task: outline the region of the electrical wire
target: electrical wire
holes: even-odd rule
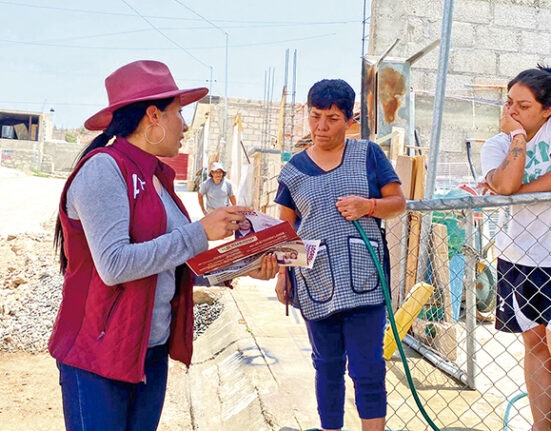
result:
[[[125,4],[139,16],[145,21],[155,30],[170,42],[177,47],[182,50],[192,58],[207,68],[211,69],[213,67],[206,63],[191,53],[184,47],[177,42],[172,39],[163,32],[152,23],[148,18],[143,15],[136,9],[125,0],[120,0]]]
[[[1,0],[0,4],[21,7],[40,9],[52,10],[64,12],[68,12],[88,14],[95,14],[117,16],[132,17],[136,16],[134,14],[119,12],[110,12],[98,10],[67,8],[51,6],[37,5],[27,3],[15,2]],[[300,25],[304,26],[309,25],[335,25],[357,23],[362,22],[359,20],[325,21],[257,21],[235,20],[212,20],[215,22],[225,23],[248,24],[271,25],[269,24],[286,25]],[[167,16],[144,15],[146,18],[179,21],[191,21],[195,22],[200,20],[190,18]]]
[[[183,7],[197,16],[202,20],[208,23],[222,32],[227,35],[227,31],[222,28],[213,22],[197,12],[179,0],[174,0],[175,2]]]
[[[71,41],[91,39],[130,35],[155,31],[151,28],[146,28],[142,29],[116,32],[102,33],[89,35],[77,36],[73,35],[69,37],[58,38],[41,40],[42,43],[51,43]],[[212,27],[203,26],[201,27],[188,27],[184,28],[178,27],[158,27],[162,31],[185,31],[210,30]],[[285,26],[283,25],[273,25],[269,26],[261,25],[257,25],[253,26],[241,27],[232,26],[228,26],[225,28],[257,28],[276,27]]]
[[[171,51],[181,49],[192,55],[186,51],[195,50],[218,49],[224,49],[226,45],[219,45],[195,47],[189,47],[185,48],[175,42],[159,30],[155,29],[172,42],[177,44],[176,47],[124,47],[102,46],[78,45],[25,41],[21,41],[4,39],[0,39],[0,42],[18,45],[39,46],[46,47],[61,48],[84,49],[94,49],[116,51],[152,51]],[[232,48],[242,48],[274,45],[292,42],[296,42],[323,38],[335,36],[337,33],[327,33],[299,38],[279,40],[274,41],[236,44],[231,46]],[[2,46],[2,48],[9,48],[9,46]]]

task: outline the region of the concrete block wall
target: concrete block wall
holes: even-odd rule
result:
[[[57,142],[44,142],[43,154],[41,171],[52,173],[70,173],[75,165],[78,158],[84,149],[88,144],[84,145],[79,143]]]
[[[56,174],[67,175],[71,172],[78,157],[81,153],[83,149],[82,145],[76,143],[60,142],[44,142],[7,139],[0,139],[0,148],[2,152],[1,166],[13,168],[29,172],[36,171],[47,174]]]
[[[36,141],[9,139],[0,139],[1,160],[0,164],[5,167],[26,171],[39,170],[40,142]]]
[[[248,152],[253,149],[262,147],[264,137],[263,132],[265,127],[266,109],[263,101],[259,100],[238,99],[228,98],[227,130],[226,161],[229,165],[229,148],[232,138],[234,119],[237,114],[241,115],[243,143]],[[215,152],[222,135],[224,111],[224,100],[221,98],[219,103],[213,105],[210,114],[210,122],[208,152],[213,153]],[[280,101],[271,103],[269,111],[269,134],[275,138],[277,135],[279,122],[280,108]]]
[[[500,108],[492,100],[506,100],[506,88],[488,88],[503,85],[524,69],[535,67],[537,63],[551,64],[551,0],[462,0],[454,2],[454,8],[451,45],[448,66],[446,97],[441,146],[441,161],[464,162],[467,156],[457,148],[464,148],[466,138],[486,139],[499,131]],[[444,0],[372,0],[369,48],[369,55],[379,55],[397,38],[401,39],[390,56],[406,58],[441,36],[442,16]],[[420,131],[424,145],[429,145],[433,113],[432,109],[438,64],[439,49],[437,48],[412,66],[412,82],[416,103],[416,126]]]

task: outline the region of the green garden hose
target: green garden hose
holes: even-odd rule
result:
[[[431,428],[435,431],[440,431],[440,429],[435,425],[426,412],[419,398],[412,379],[410,371],[396,325],[392,309],[390,293],[384,273],[380,262],[367,236],[358,221],[352,221],[360,234],[375,264],[383,289],[389,319],[391,326],[403,364],[404,369],[411,392],[421,413]]]
[[[523,393],[516,395],[508,404],[505,411],[504,420],[504,426],[503,431],[508,431],[509,429],[508,425],[509,419],[510,410],[515,402],[524,397],[527,396],[527,393]]]

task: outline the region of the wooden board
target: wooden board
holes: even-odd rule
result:
[[[407,257],[402,256],[401,241],[403,235],[406,235],[403,228],[402,218],[398,217],[393,219],[389,219],[385,221],[385,229],[386,229],[391,271],[391,281],[390,286],[392,298],[392,304],[393,310],[397,310],[399,304],[404,298],[400,298],[400,287],[403,281],[404,274],[401,270],[401,260]],[[396,162],[396,171],[402,183],[401,188],[406,199],[411,199],[411,192],[413,168],[413,158],[403,155],[398,155]]]
[[[390,285],[392,301],[392,307],[395,312],[403,298],[400,297],[400,287],[402,283],[404,274],[401,270],[401,261],[402,257],[401,252],[401,240],[404,234],[403,224],[401,216],[395,218],[385,220],[385,225],[386,235],[389,251],[391,274]]]
[[[433,285],[436,289],[434,294],[439,302],[439,306],[443,307],[444,313],[444,322],[452,323],[451,293],[450,290],[450,269],[448,253],[447,232],[447,227],[442,224],[433,223],[431,233],[431,246],[430,259],[432,270]]]
[[[456,327],[446,322],[432,321],[416,319],[411,327],[416,339],[430,347],[452,362],[457,360],[457,344]]]
[[[418,212],[411,212],[410,215],[408,242],[408,251],[406,259],[406,280],[405,293],[406,297],[411,288],[417,281],[417,267],[418,261],[421,226],[421,214]]]
[[[413,183],[414,159],[411,157],[403,155],[398,155],[396,162],[396,171],[402,183],[401,187],[404,195],[406,199],[412,199],[414,182]]]
[[[405,129],[400,127],[392,127],[392,132],[397,132],[396,136],[393,136],[390,142],[389,155],[389,159],[393,161],[396,160],[398,156],[404,154],[405,134]]]
[[[408,241],[407,267],[406,272],[406,296],[410,289],[417,281],[417,270],[421,229],[421,213],[412,212],[410,215],[410,221]],[[424,195],[425,173],[426,175],[425,162],[425,155],[411,157],[413,161],[411,199],[417,200],[423,199]]]
[[[425,168],[426,159],[425,155],[420,155],[412,157],[414,158],[413,167],[413,184],[414,184],[413,188],[412,199],[417,200],[422,200],[424,197],[425,182],[426,172],[426,166]]]
[[[405,291],[405,296],[417,281],[417,266],[418,260],[421,225],[421,213],[412,212],[410,215],[409,226],[409,231],[404,234],[399,217],[396,222],[390,222],[387,231],[390,232],[396,229],[397,234],[389,235],[389,239],[395,242],[389,242],[389,247],[391,267],[391,290],[394,296],[394,292],[399,293],[400,285],[403,276],[400,272],[400,260],[406,258]],[[412,157],[404,155],[398,155],[396,161],[396,171],[402,183],[402,191],[407,199],[423,199],[424,195],[425,178],[426,172],[424,155]],[[408,251],[406,257],[401,256],[400,237],[405,234],[408,236]],[[395,302],[393,299],[393,306]]]
[[[258,210],[262,209],[261,208],[261,189],[263,180],[262,171],[262,153],[257,152],[252,155],[253,163],[254,192],[253,203],[253,207]]]
[[[21,123],[13,125],[17,138],[17,139],[22,140],[28,140],[29,138],[29,133],[27,127],[24,123]]]
[[[38,124],[32,124],[31,129],[31,140],[38,141]]]

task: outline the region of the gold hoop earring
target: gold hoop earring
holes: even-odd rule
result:
[[[149,124],[146,128],[144,132],[144,138],[148,144],[153,145],[157,145],[159,144],[165,139],[166,135],[166,131],[164,127],[159,124]],[[154,127],[152,126],[157,126],[161,128],[163,132],[163,134],[160,140],[156,142],[150,141],[147,136],[147,133],[150,127]]]

